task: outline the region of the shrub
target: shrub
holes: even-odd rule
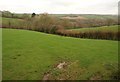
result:
[[[67,36],[79,38],[83,38],[96,39],[100,39],[113,40],[119,40],[120,31],[115,32],[109,31],[94,31],[84,32],[70,31],[62,29],[60,30],[58,30],[56,34],[64,36]]]
[[[61,35],[63,36],[67,36],[81,38],[99,39],[115,40],[119,40],[120,31],[116,32],[108,31],[109,30],[103,31],[97,31],[81,32],[69,30],[67,30],[65,29],[72,28],[74,27],[70,27],[73,26],[75,27],[73,28],[80,27],[100,26],[108,24],[108,22],[104,22],[107,20],[102,21],[102,18],[101,20],[93,19],[90,20],[90,19],[79,20],[71,21],[64,19],[62,19],[62,20],[46,13],[44,13],[39,16],[31,17],[33,18],[28,18],[28,15],[27,14],[23,14],[24,20],[22,19],[17,20],[15,19],[14,21],[10,19],[8,21],[8,19],[2,22],[2,27],[7,28],[25,29],[31,30],[44,32],[48,33]],[[115,22],[111,23],[113,24],[114,23],[115,25]],[[15,16],[14,14],[13,16]],[[110,21],[111,21],[110,19],[109,23]],[[109,24],[110,26],[110,23]]]
[[[56,29],[57,31],[57,27],[59,24],[58,25],[57,21],[56,17],[55,17],[51,15],[46,14],[48,13],[43,13],[45,14],[41,14],[40,16],[35,17],[31,19],[31,24],[32,28],[31,26],[32,30],[34,30],[48,33],[55,33]]]

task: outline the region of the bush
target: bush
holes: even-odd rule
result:
[[[100,39],[113,40],[120,40],[119,35],[120,35],[120,31],[115,32],[109,31],[96,31],[82,32],[72,31],[61,29],[62,30],[58,30],[56,34],[64,36],[67,36],[79,38],[83,38],[96,39]]]
[[[32,18],[31,21],[32,30],[34,30],[48,33],[55,33],[56,29],[57,31],[57,26],[60,24],[57,23],[57,19],[53,16],[49,15],[45,13],[43,14],[42,14],[39,16]]]
[[[100,26],[108,24],[109,23],[104,21],[106,21],[105,19],[102,23],[102,20],[90,19],[92,20],[88,19],[80,20],[72,21],[72,22],[68,20],[64,19],[62,19],[62,20],[46,13],[44,13],[39,16],[31,17],[33,18],[28,18],[28,15],[27,14],[23,14],[24,20],[19,19],[18,21],[18,19],[14,19],[14,21],[10,19],[8,21],[8,19],[4,21],[3,19],[2,27],[7,28],[25,29],[31,30],[44,32],[48,33],[61,35],[63,36],[67,36],[81,38],[99,39],[115,40],[119,40],[120,31],[116,32],[108,31],[109,30],[103,31],[97,31],[81,32],[68,30],[64,30],[72,27],[70,26],[74,26],[74,28],[79,27],[81,27]],[[114,21],[112,24],[115,23]],[[10,14],[8,11],[7,14],[9,13]],[[112,20],[108,21],[111,22],[111,21]],[[110,23],[109,24],[110,26]]]

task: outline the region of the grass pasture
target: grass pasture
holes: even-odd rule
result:
[[[0,17],[2,20],[2,27],[12,28],[11,27],[11,26],[16,27],[21,25],[25,20],[22,19],[12,18]]]
[[[69,29],[72,30],[75,31],[73,30],[83,32],[96,31],[111,31],[115,32],[118,31],[119,26],[118,25],[114,25],[112,26],[107,26],[95,27],[91,28],[93,27],[89,28],[84,28],[74,29]]]
[[[32,31],[23,30],[11,29],[2,29],[3,37],[2,41],[3,43],[3,70],[2,69],[3,75],[3,80],[38,80],[42,79],[44,75],[47,71],[51,70],[52,73],[50,79],[77,79],[83,80],[92,79],[96,80],[101,79],[111,79],[111,75],[118,70],[118,65],[117,67],[118,61],[118,41],[100,40],[82,39],[60,36]],[[69,62],[71,64],[62,70],[54,69],[54,65],[59,64],[57,63],[61,61]]]

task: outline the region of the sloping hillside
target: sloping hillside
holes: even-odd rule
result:
[[[3,56],[3,71],[2,69],[3,75],[3,80],[38,80],[42,79],[46,76],[45,75],[49,73],[49,77],[46,78],[53,79],[80,79],[82,80],[87,79],[95,80],[102,79],[111,79],[111,75],[117,71],[118,57],[118,42],[116,41],[101,40],[81,39],[74,38],[61,36],[47,34],[33,31],[22,30],[12,29],[3,29]],[[64,68],[60,69],[57,68],[60,62],[65,62],[65,64]]]

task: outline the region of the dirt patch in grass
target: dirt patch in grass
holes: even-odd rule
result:
[[[96,72],[92,77],[91,76],[89,80],[102,80],[102,76],[103,77],[100,73],[101,72]]]
[[[66,62],[62,62],[58,64],[56,68],[61,69],[65,68],[66,65],[67,67],[67,63]]]
[[[44,80],[77,80],[79,75],[80,75],[80,73],[84,71],[84,70],[79,67],[79,61],[73,61],[75,62],[66,61],[68,62],[64,61],[62,62],[60,62],[54,66],[54,68],[44,74],[43,79]]]
[[[63,61],[65,62],[61,62],[55,65],[54,66],[53,70],[51,70],[48,72],[44,73],[43,80],[48,80],[52,73],[52,71],[56,70],[57,69],[64,69],[65,67],[66,65],[67,67],[67,62]]]
[[[50,76],[50,73],[48,72],[44,74],[43,80],[48,80]]]
[[[89,79],[91,80],[101,80],[101,76],[94,76]]]

